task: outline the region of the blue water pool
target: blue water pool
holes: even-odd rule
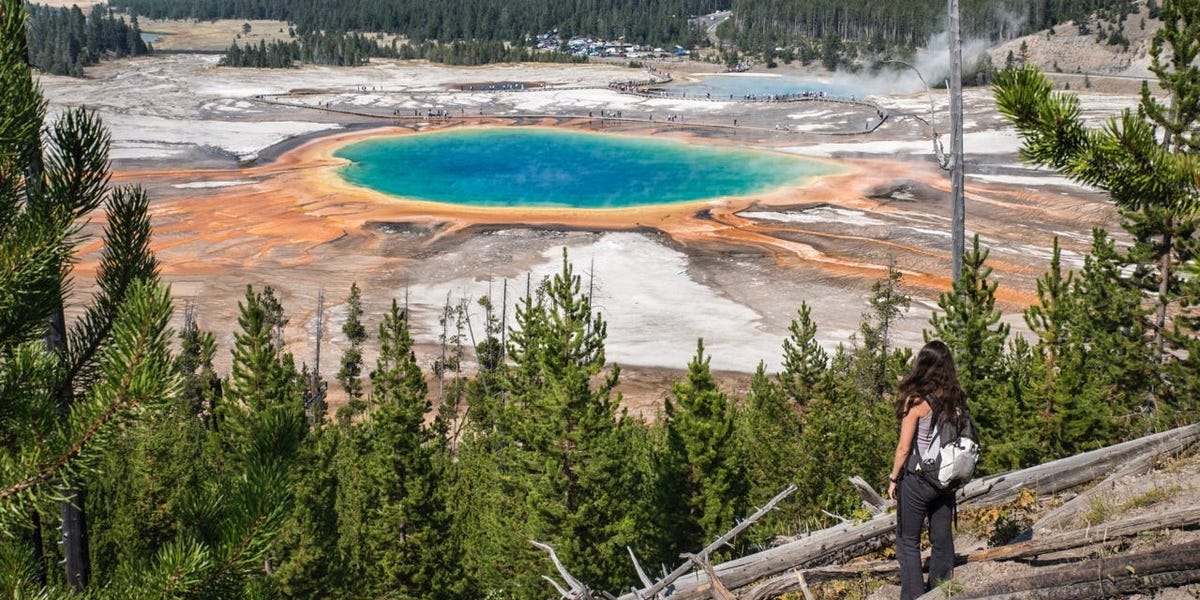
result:
[[[753,194],[781,186],[798,184],[809,178],[835,171],[831,165],[775,152],[696,145],[669,139],[620,136],[539,128],[498,128],[464,129],[370,139],[345,146],[335,154],[351,162],[340,170],[343,177],[352,183],[404,198],[477,206],[522,207],[615,208],[690,201],[726,196]]]

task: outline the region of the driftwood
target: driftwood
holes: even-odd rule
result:
[[[743,600],[769,600],[791,592],[800,591],[808,598],[812,598],[811,592],[806,590],[809,583],[819,583],[832,580],[857,578],[865,574],[881,576],[895,576],[898,572],[898,566],[895,560],[856,563],[851,565],[819,567],[795,571],[779,575],[757,584],[742,596]]]
[[[572,600],[594,600],[594,596],[584,584],[570,574],[558,557],[554,549],[549,545],[531,540],[531,544],[540,549],[547,552],[559,573],[567,584],[569,589],[564,588],[552,578],[546,576],[542,577],[552,584],[559,593],[561,598]]]
[[[698,557],[690,554],[684,556],[690,561],[700,566],[708,577],[711,584],[709,591],[710,596],[714,600],[737,600],[736,596],[726,587],[718,576],[716,576],[710,561],[705,557]]]
[[[1011,501],[1023,489],[1032,489],[1040,495],[1052,494],[1089,482],[1123,465],[1128,461],[1149,454],[1153,457],[1174,453],[1200,439],[1200,423],[1145,437],[1022,470],[979,479],[967,484],[959,493],[959,505],[983,506]],[[811,566],[848,548],[893,531],[895,526],[894,513],[879,515],[862,523],[842,524],[760,552],[716,565],[714,571],[729,589],[737,589],[772,576],[795,569]],[[678,578],[671,600],[704,600],[708,598],[707,575],[693,572]],[[621,600],[636,600],[636,595],[625,595]]]
[[[1109,556],[1045,569],[1035,575],[1007,581],[980,589],[954,594],[955,599],[1014,600],[1026,599],[1069,600],[1127,596],[1133,594],[1200,582],[1200,567],[1195,559],[1200,553],[1200,540],[1186,544],[1137,553]],[[945,596],[940,589],[923,595],[920,600],[943,600]]]

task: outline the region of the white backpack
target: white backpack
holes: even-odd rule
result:
[[[913,451],[915,464],[912,468],[938,489],[947,490],[957,489],[969,481],[973,475],[980,456],[978,437],[974,424],[968,411],[966,418],[967,425],[963,431],[954,431],[958,428],[951,425],[944,432],[939,430],[939,424],[935,421],[932,432],[932,439],[929,447],[925,453],[919,453],[915,447]]]

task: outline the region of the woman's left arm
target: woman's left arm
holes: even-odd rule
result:
[[[895,499],[895,488],[902,470],[910,452],[913,440],[916,432],[918,420],[928,412],[928,403],[922,402],[910,408],[901,422],[900,433],[889,478],[888,495],[889,499]]]

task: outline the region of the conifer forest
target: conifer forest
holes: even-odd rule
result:
[[[283,343],[289,312],[271,287],[247,284],[230,344],[205,329],[205,317],[171,292],[151,247],[150,198],[137,184],[112,185],[105,124],[83,107],[50,117],[31,66],[72,75],[101,54],[131,55],[146,51],[137,27],[97,8],[87,20],[78,9],[55,12],[3,0],[0,18],[0,503],[0,596],[15,598],[396,598],[457,599],[558,597],[544,576],[557,575],[553,563],[531,540],[550,545],[574,576],[618,595],[639,582],[628,558],[672,568],[792,484],[799,490],[714,557],[725,560],[863,512],[849,475],[884,485],[897,439],[894,391],[917,349],[898,346],[888,332],[910,305],[898,270],[875,282],[856,334],[833,351],[821,347],[808,304],[798,304],[776,373],[760,365],[745,393],[721,389],[703,338],[652,418],[632,415],[622,408],[620,366],[606,360],[607,321],[589,297],[587,280],[564,249],[560,268],[507,308],[488,296],[447,303],[439,356],[418,356],[402,297],[381,315],[363,312],[366,285],[326,293],[349,306],[336,380],[325,381],[298,357],[311,351]],[[941,295],[924,337],[948,343],[983,442],[981,474],[999,474],[1200,420],[1200,206],[1196,183],[1200,79],[1192,63],[1200,51],[1200,7],[1192,0],[1163,1],[1163,10],[1187,13],[1155,40],[1153,65],[1170,96],[1166,103],[1144,91],[1140,109],[1115,115],[1110,127],[1091,130],[1078,119],[1077,100],[1053,90],[1032,66],[1000,71],[993,86],[999,110],[1022,136],[1022,159],[1104,190],[1120,212],[1126,245],[1098,228],[1080,270],[1063,268],[1057,249],[1023,318],[1033,336],[1016,335],[1002,322],[987,247],[971,240],[958,283]],[[390,31],[416,40],[514,41],[547,29],[666,43],[689,39],[687,16],[731,7],[721,0],[579,1],[344,2],[125,0],[114,5],[151,17],[272,18],[294,22],[304,42],[287,48],[231,48],[229,55],[251,62],[284,52],[288,63],[321,48],[321,31]],[[860,2],[732,0],[734,37],[746,48],[831,37],[914,45],[936,29],[938,2]],[[1026,12],[1025,28],[1044,26],[1078,11],[1121,10],[1122,1],[963,2],[978,31],[993,31],[996,5]],[[86,243],[104,246],[94,288],[75,284],[72,256]],[[468,302],[489,316],[468,335],[463,317]],[[331,387],[349,400],[334,411],[327,407]],[[86,215],[104,226],[93,236],[80,225]],[[168,326],[176,312],[185,316],[178,331]]]

